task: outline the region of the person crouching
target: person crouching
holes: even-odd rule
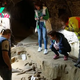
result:
[[[53,59],[58,59],[59,57],[59,53],[64,55],[64,60],[68,60],[68,55],[69,57],[68,52],[72,51],[71,50],[71,47],[69,43],[68,42],[68,41],[64,36],[63,34],[55,31],[50,31],[48,34],[51,40],[51,42],[50,49],[55,53],[55,57],[54,55]]]

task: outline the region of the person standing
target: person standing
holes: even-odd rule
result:
[[[12,73],[11,62],[11,53],[9,40],[11,36],[11,30],[9,29],[4,29],[1,31],[0,44],[0,75],[3,79],[4,80],[11,80]]]
[[[35,15],[36,25],[38,32],[38,41],[39,45],[38,52],[42,51],[42,38],[43,36],[44,44],[44,54],[48,53],[47,46],[47,31],[45,23],[45,21],[49,19],[49,13],[47,8],[45,7],[43,7],[42,3],[38,1],[39,2],[37,2],[34,4],[35,6],[36,11],[35,9]]]

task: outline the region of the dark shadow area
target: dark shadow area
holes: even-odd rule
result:
[[[28,30],[32,25],[34,27],[33,23],[34,25],[34,8],[32,4],[29,0],[22,0],[22,1],[16,4],[13,8],[11,12],[11,17],[21,23],[25,25]]]
[[[13,19],[25,25],[27,29],[31,27],[32,25],[34,27],[35,20],[34,19],[34,7],[33,3],[29,0],[23,0],[19,2],[14,5],[12,2],[8,2],[7,7],[6,5],[6,10],[10,13],[11,17],[11,19]]]
[[[17,0],[19,1],[17,3],[13,2],[15,0],[10,1],[10,0],[4,0],[4,2],[2,1],[3,4],[5,1],[6,1],[6,6],[5,4],[6,9],[6,13],[7,11],[10,15],[10,26],[12,31],[12,35],[15,37],[12,37],[16,39],[14,40],[21,40],[32,34],[35,28],[35,24],[34,15],[35,14],[34,11],[34,6],[32,1],[30,0],[19,0],[21,1]]]

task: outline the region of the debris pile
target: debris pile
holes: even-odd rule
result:
[[[16,75],[18,76],[24,74],[29,74],[28,79],[27,80],[46,80],[46,77],[45,79],[43,75],[42,77],[42,71],[41,70],[37,68],[37,64],[36,63],[28,62],[26,64],[25,62],[23,69],[18,68],[14,69],[12,69],[12,73],[18,73]],[[25,80],[27,79],[24,77],[22,77],[21,80]]]

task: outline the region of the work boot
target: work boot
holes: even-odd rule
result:
[[[79,65],[80,65],[80,61],[76,61],[78,62],[73,65],[76,67]]]
[[[78,64],[77,67],[80,68],[80,64]]]
[[[77,67],[78,63],[75,63],[74,66]]]

